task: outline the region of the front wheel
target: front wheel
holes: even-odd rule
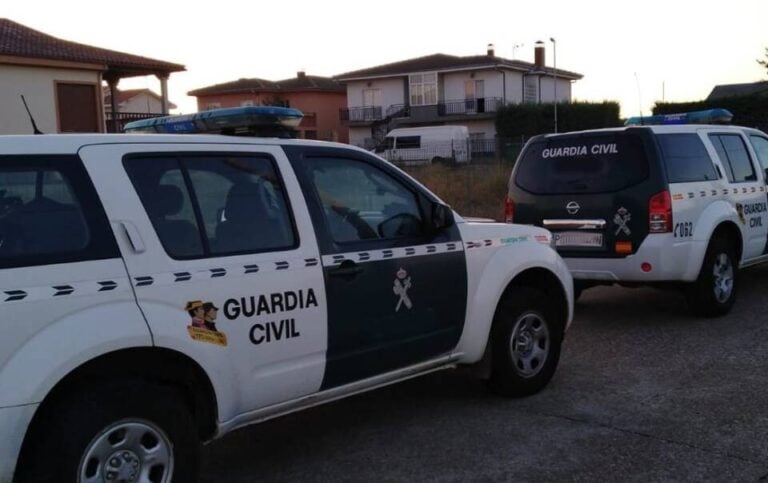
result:
[[[138,383],[130,385],[105,384],[67,397],[50,407],[23,456],[17,482],[106,483],[110,482],[153,483],[196,482],[199,445],[194,422],[184,401],[176,392],[166,387]]]
[[[559,361],[564,326],[552,304],[542,292],[534,289],[520,287],[504,297],[501,301],[495,315],[491,335],[491,373],[489,384],[492,390],[504,396],[519,397],[534,394],[545,387],[553,376]]]
[[[726,238],[719,237],[712,240],[708,246],[698,278],[686,288],[686,295],[690,308],[695,314],[708,317],[723,315],[729,311],[736,300],[737,286],[738,260],[732,243]]]

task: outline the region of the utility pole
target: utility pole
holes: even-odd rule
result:
[[[556,40],[552,37],[550,37],[550,40],[553,44],[553,57],[554,67],[553,71],[554,83],[554,133],[558,133],[558,124],[557,109],[558,105],[557,90],[557,75],[556,52]]]

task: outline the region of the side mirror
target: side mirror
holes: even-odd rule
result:
[[[452,209],[447,205],[440,203],[436,203],[432,205],[431,226],[435,232],[448,228],[454,225],[455,222]]]

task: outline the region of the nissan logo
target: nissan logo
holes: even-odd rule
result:
[[[580,208],[579,204],[575,201],[571,201],[566,205],[566,209],[569,214],[573,215],[577,214]]]

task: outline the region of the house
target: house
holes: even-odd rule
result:
[[[121,113],[127,113],[154,114],[163,115],[162,96],[149,89],[132,89],[130,90],[117,90],[117,111]],[[108,86],[103,87],[104,104],[106,112],[110,113],[112,108],[111,101],[111,93]],[[167,109],[175,109],[178,107],[174,104],[168,101]]]
[[[722,85],[716,85],[708,96],[706,100],[716,100],[731,97],[754,95],[768,95],[768,81],[759,81],[761,82]]]
[[[106,82],[114,94],[121,78],[154,75],[161,83],[161,112],[168,113],[167,81],[171,73],[186,70],[181,65],[63,40],[32,29],[8,19],[0,18],[0,118],[0,134],[20,134],[33,132],[29,117],[21,100],[23,95],[39,129],[45,133],[64,132],[101,132],[116,128],[119,118],[105,112],[101,85]],[[111,111],[118,112],[116,95],[112,95],[113,103]]]
[[[493,45],[489,45],[486,55],[472,56],[460,56],[436,54],[349,72],[335,77],[346,85],[348,105],[340,114],[342,120],[350,127],[350,143],[369,148],[374,145],[390,130],[396,127],[455,124],[468,126],[474,146],[483,146],[495,140],[495,113],[502,106],[508,104],[554,102],[571,102],[571,83],[582,78],[582,74],[546,66],[544,43],[538,42],[535,51],[535,63],[507,59],[496,56]]]
[[[234,81],[193,90],[188,95],[197,97],[198,111],[216,108],[267,105],[277,105],[299,109],[305,114],[299,127],[299,136],[303,138],[345,142],[349,142],[348,129],[339,119],[339,111],[346,107],[346,88],[334,79],[317,76],[311,76],[300,70],[295,78],[273,81],[255,78],[244,78]]]

